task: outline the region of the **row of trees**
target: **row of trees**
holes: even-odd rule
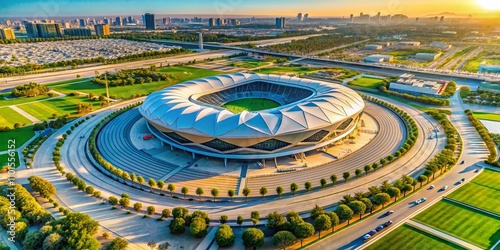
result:
[[[22,97],[34,97],[47,94],[50,90],[46,85],[43,85],[32,82],[30,82],[30,83],[22,85],[17,86],[13,89],[12,94],[13,96]]]
[[[106,80],[109,86],[121,86],[139,84],[146,83],[150,83],[154,81],[164,81],[168,79],[168,76],[169,75],[155,72],[155,67],[152,67],[152,69],[140,69],[122,70],[114,74],[107,73],[100,75],[96,72],[96,77],[92,79],[92,82],[103,85],[106,84]]]
[[[455,94],[457,87],[456,83],[454,81],[450,81],[447,85],[445,89],[441,95],[442,97],[449,98],[453,96]]]
[[[41,197],[48,198],[50,197],[56,193],[56,189],[53,184],[46,180],[40,177],[36,176],[32,176],[28,178],[30,186],[34,191],[39,193]]]
[[[312,37],[302,40],[293,40],[289,43],[270,45],[265,48],[269,51],[281,53],[296,54],[308,54],[317,51],[333,48],[335,47],[352,43],[359,41],[359,38],[352,37],[348,36],[346,37],[339,35],[325,35],[319,36]]]
[[[500,163],[498,160],[498,153],[493,139],[486,128],[484,126],[479,120],[475,118],[473,112],[468,109],[464,111],[469,120],[476,129],[478,133],[479,133],[483,140],[485,142],[490,154],[489,153],[488,159],[484,162],[486,163],[495,166],[500,167]]]
[[[496,106],[500,106],[500,96],[497,92],[493,92],[484,90],[471,91],[469,87],[465,86],[460,88],[460,94],[463,99],[465,103],[476,104],[485,105]]]

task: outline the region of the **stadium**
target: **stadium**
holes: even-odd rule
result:
[[[356,127],[365,107],[364,101],[355,91],[337,84],[321,81],[286,76],[238,73],[211,77],[189,81],[166,88],[150,95],[139,108],[140,113],[147,121],[148,128],[158,139],[172,147],[196,154],[224,159],[227,164],[227,159],[250,160],[275,159],[282,156],[305,157],[305,153],[323,148],[348,136]]]

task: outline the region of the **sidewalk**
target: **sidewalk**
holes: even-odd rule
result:
[[[409,220],[405,223],[415,228],[426,232],[445,240],[453,243],[460,246],[464,247],[468,249],[477,250],[478,250],[482,249],[478,247],[451,235],[435,229],[420,223],[412,220]]]

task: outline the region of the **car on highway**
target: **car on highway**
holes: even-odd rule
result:
[[[393,222],[390,220],[386,222],[382,225],[384,225],[386,227],[390,226]]]
[[[436,186],[433,185],[429,186],[429,189],[434,189],[434,187]]]
[[[85,137],[86,136],[82,135],[78,138],[82,139],[85,138]]]
[[[419,204],[426,201],[426,198],[424,197],[421,198],[415,201],[415,204]]]
[[[392,214],[395,212],[392,210],[388,211],[383,215],[387,216]]]
[[[376,234],[377,231],[375,230],[370,230],[372,231],[368,232],[368,235],[372,236]]]
[[[380,230],[384,229],[385,226],[382,224],[378,226],[375,230],[378,231],[382,231]]]
[[[475,170],[475,173],[478,173],[479,172],[479,168]]]
[[[462,160],[460,164],[463,164],[461,165],[465,164],[465,160]]]
[[[443,190],[443,191],[447,189],[449,187],[446,185],[442,187],[441,190]]]
[[[465,182],[465,178],[463,178],[460,180],[460,184],[461,183]]]
[[[369,239],[371,236],[372,235],[366,234],[362,237],[364,239],[362,240],[366,240],[365,241]]]

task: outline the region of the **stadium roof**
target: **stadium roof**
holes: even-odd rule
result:
[[[172,130],[203,136],[234,138],[264,137],[290,134],[325,127],[344,120],[352,115],[360,112],[365,105],[361,97],[354,91],[346,87],[337,84],[321,81],[285,76],[241,73],[222,75],[189,81],[166,88],[150,95],[140,107],[141,114],[155,125]],[[249,112],[245,111],[239,114],[235,114],[223,108],[214,106],[196,100],[196,96],[200,96],[205,93],[212,93],[241,84],[253,83],[251,82],[262,81],[288,86],[312,90],[314,94],[302,100],[276,108],[266,110]]]

